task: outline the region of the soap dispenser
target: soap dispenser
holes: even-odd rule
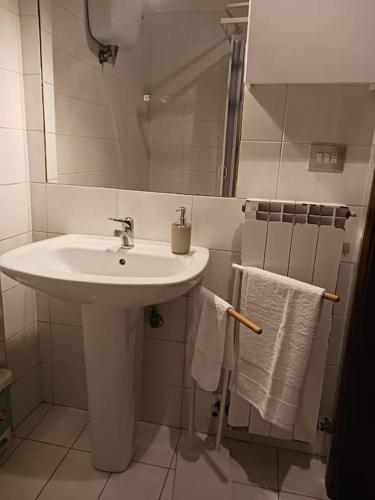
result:
[[[178,254],[184,254],[189,253],[190,249],[191,235],[191,224],[186,222],[186,207],[180,206],[176,211],[180,213],[178,222],[172,224],[171,233],[171,248],[173,253]]]

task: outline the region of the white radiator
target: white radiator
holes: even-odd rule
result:
[[[334,293],[336,287],[344,237],[345,223],[350,214],[348,207],[331,204],[305,203],[289,201],[246,200],[241,256],[243,266],[254,266],[316,285]],[[317,334],[295,425],[285,431],[263,420],[257,410],[235,394],[231,394],[228,422],[233,427],[247,427],[249,432],[283,439],[313,442],[316,433],[331,323],[333,303],[325,299]]]

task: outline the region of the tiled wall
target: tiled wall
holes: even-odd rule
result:
[[[151,46],[150,36],[151,32],[150,17],[147,11],[142,23],[137,45],[133,50],[121,49],[115,67],[110,64],[100,65],[96,53],[91,50],[92,44],[86,32],[85,9],[85,0],[70,2],[55,0],[52,4],[53,34],[53,59],[44,56],[44,60],[53,61],[56,116],[56,133],[58,181],[68,184],[88,185],[134,189],[149,189],[149,148],[148,144],[149,130],[148,105],[143,101],[143,96],[149,90]],[[53,67],[51,73],[53,79]]]
[[[61,0],[54,0],[52,4],[53,32],[42,34],[44,60],[50,68],[49,74],[44,75],[44,92],[49,104],[55,109],[58,182],[68,184],[201,194],[217,194],[220,190],[225,103],[230,45],[220,25],[220,19],[225,13],[222,0],[214,2],[185,2],[183,9],[180,2],[149,2],[135,50],[120,49],[115,67],[107,64],[101,68],[87,38],[84,16],[84,0],[67,4]],[[150,105],[143,101],[143,94],[151,94]],[[47,132],[54,133],[54,126],[51,122],[51,129]],[[53,42],[53,53],[48,49]]]
[[[344,246],[338,281],[338,291],[341,297],[340,303],[335,305],[321,408],[322,414],[333,414],[335,394],[339,377],[348,319],[349,298],[357,263],[361,236],[365,219],[369,185],[371,184],[374,162],[372,158],[375,121],[375,94],[365,85],[259,85],[245,90],[245,99],[237,196],[251,197],[305,200],[348,204],[356,216],[347,223],[347,242]],[[342,143],[348,146],[344,171],[339,173],[308,172],[309,147],[312,142]]]
[[[150,189],[154,191],[212,195],[220,193],[220,176],[221,172],[223,137],[230,44],[227,40],[220,25],[220,18],[224,16],[223,1],[217,0],[216,10],[212,10],[214,2],[200,2],[185,2],[183,10],[180,2],[155,2],[152,15],[151,99],[150,112],[151,125],[150,132]]]
[[[170,240],[170,224],[174,220],[176,206],[183,205],[187,206],[189,219],[193,220],[193,244],[210,247],[211,259],[205,280],[208,287],[229,299],[231,291],[231,262],[239,262],[242,216],[241,207],[243,200],[152,193],[49,184],[43,186],[33,198],[34,207],[47,206],[34,228],[45,236],[73,232],[90,233],[108,235],[112,234],[113,224],[107,221],[108,214],[126,215],[131,214],[136,222],[136,237],[166,241]],[[182,297],[170,303],[160,306],[160,312],[164,315],[165,325],[160,329],[152,329],[146,324],[144,346],[143,393],[141,417],[145,420],[179,426],[186,421],[187,408],[183,389],[190,383],[185,371],[185,343],[188,321],[188,297]],[[41,340],[41,357],[43,372],[49,376],[45,381],[45,393],[48,399],[63,404],[83,407],[87,406],[80,310],[78,305],[38,295],[38,321]],[[210,224],[211,215],[214,211],[220,216],[225,231],[219,231]],[[208,394],[205,400],[205,410],[212,397]],[[63,218],[61,214],[61,205],[65,206]],[[209,413],[203,416],[210,421]]]
[[[364,86],[328,87],[276,87],[258,86],[246,95],[238,199],[229,199],[70,186],[44,183],[44,148],[39,141],[43,136],[43,124],[34,121],[39,111],[28,116],[29,161],[32,184],[32,217],[34,236],[40,238],[70,232],[77,232],[110,235],[113,227],[107,220],[108,215],[132,215],[136,222],[136,237],[167,241],[177,205],[186,205],[193,224],[193,243],[209,247],[211,257],[205,280],[207,286],[225,298],[231,298],[231,263],[240,261],[241,226],[242,222],[241,205],[245,196],[283,197],[324,201],[339,201],[350,204],[359,217],[350,220],[337,290],[343,299],[335,308],[334,326],[321,410],[328,413],[333,409],[335,388],[338,375],[347,316],[350,285],[352,281],[365,212],[365,192],[371,180],[372,168],[370,157],[374,120],[373,96]],[[145,356],[142,410],[142,419],[178,426],[186,424],[188,378],[184,369],[185,351],[190,347],[185,343],[189,317],[189,297],[183,297],[161,308],[166,324],[160,331],[146,328],[144,350]],[[38,295],[37,305],[43,380],[43,399],[85,408],[86,397],[80,316],[77,306]],[[306,171],[306,144],[313,140],[345,142],[349,144],[348,160],[343,174],[313,174]],[[216,421],[211,416],[212,395],[198,389],[196,422],[198,430],[213,430]],[[31,110],[30,98],[39,88],[31,77],[27,92],[27,111]],[[203,4],[217,10],[217,2],[194,2],[196,11]],[[16,223],[1,218],[0,228],[16,228]],[[170,6],[170,1],[152,2],[162,8]],[[178,0],[174,5],[186,11],[186,2]],[[8,128],[16,129],[12,110]],[[29,225],[14,234],[29,234]],[[10,213],[9,207],[13,197],[6,199],[6,213]],[[7,70],[11,77],[18,72]],[[6,101],[0,107],[7,110]],[[5,239],[15,235],[6,233]],[[1,78],[0,85],[7,81]]]
[[[28,54],[28,47],[23,37],[21,42],[21,29],[23,34],[33,32],[35,19],[28,8],[28,2],[19,2],[0,0],[0,7],[0,115],[0,253],[32,241],[27,138],[31,133],[29,121],[25,119],[24,86],[26,91],[34,77],[34,72],[39,73],[40,63],[36,66],[27,58],[28,63],[23,65],[22,57]],[[41,389],[38,342],[33,291],[2,275],[0,289],[0,366],[6,366],[13,371],[13,383],[11,389],[13,423],[17,425],[42,399]]]

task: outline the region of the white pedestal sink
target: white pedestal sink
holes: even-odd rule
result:
[[[80,235],[67,235],[34,243],[11,251],[0,257],[0,270],[17,281],[35,289],[56,297],[76,301],[82,304],[83,331],[88,391],[90,425],[93,465],[98,469],[114,472],[126,469],[134,454],[138,396],[141,376],[141,361],[144,306],[169,301],[185,293],[198,283],[208,262],[209,254],[207,249],[195,247],[186,255],[171,254],[169,243],[136,240],[134,249],[120,249],[120,242],[117,238]]]

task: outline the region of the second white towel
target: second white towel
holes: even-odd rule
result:
[[[234,356],[233,339],[233,327],[232,323],[228,318],[227,311],[231,305],[210,291],[203,287],[196,292],[199,294],[196,307],[200,308],[191,368],[191,375],[196,380],[200,387],[207,391],[215,391],[219,383],[222,368],[233,369]]]
[[[262,336],[253,335],[241,326],[236,354],[236,366],[231,383],[231,389],[255,407],[264,419],[284,429],[289,429],[295,422],[300,395],[304,382],[320,317],[323,289],[283,276],[277,275],[261,269],[248,267],[243,272],[241,299],[241,312],[263,328]]]

